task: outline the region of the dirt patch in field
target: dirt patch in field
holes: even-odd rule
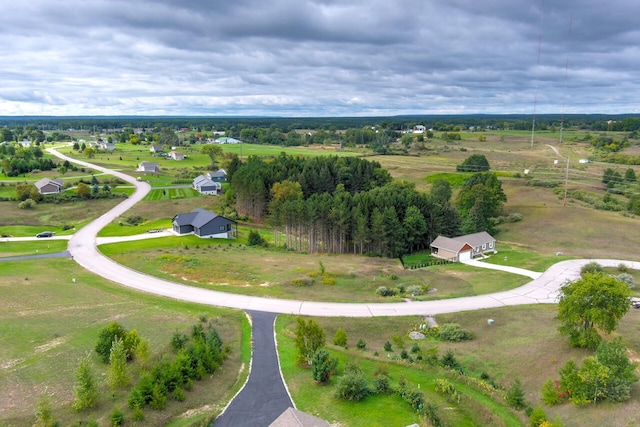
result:
[[[35,353],[37,354],[45,352],[57,346],[66,342],[66,338],[63,337],[59,337],[45,344],[39,346],[34,349]]]

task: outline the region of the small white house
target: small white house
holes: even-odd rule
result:
[[[171,159],[179,161],[184,160],[185,156],[184,153],[175,151],[172,151],[168,154]]]
[[[140,162],[137,170],[143,172],[150,172],[155,173],[159,172],[159,167],[158,163],[154,162]]]

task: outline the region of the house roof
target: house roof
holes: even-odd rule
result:
[[[56,179],[42,178],[42,179],[38,181],[34,184],[36,188],[40,189],[47,185],[51,183],[60,187],[64,187],[64,182],[60,179]]]
[[[203,175],[200,175],[194,179],[193,184],[195,186],[210,186],[221,187],[220,183],[215,182]]]
[[[139,163],[139,166],[144,167],[158,167],[158,163],[154,162],[150,162],[144,161]]]
[[[486,232],[477,233],[450,238],[443,236],[439,236],[432,242],[430,246],[456,252],[456,253],[463,249],[466,244],[475,247],[495,240],[496,239]]]
[[[212,178],[215,177],[226,177],[227,175],[227,174],[226,170],[222,169],[220,169],[214,172],[210,172],[209,174]]]
[[[162,151],[163,149],[163,145],[152,145],[150,149],[152,149],[156,151]]]
[[[175,216],[173,220],[178,226],[191,225],[197,228],[201,228],[205,225],[218,217],[220,215],[213,213],[201,208],[195,208],[192,212],[185,214],[179,214]],[[220,216],[224,220],[235,223],[235,221]]]
[[[289,407],[275,420],[268,427],[330,427],[330,425],[327,421],[303,412],[293,408]]]
[[[462,241],[468,243],[472,246],[476,247],[491,241],[497,240],[488,233],[483,231],[476,233],[462,236],[454,237],[455,240]]]
[[[431,244],[430,246],[433,247],[447,250],[458,253],[466,244],[466,242],[443,236],[438,236]]]

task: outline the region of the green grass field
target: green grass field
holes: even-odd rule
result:
[[[144,198],[145,201],[166,200],[183,199],[187,198],[200,197],[201,195],[195,190],[191,188],[175,188],[157,189],[157,188],[151,190]]]
[[[33,241],[16,242],[16,241],[7,242],[0,239],[0,258],[8,257],[54,253],[66,250],[68,242],[65,240],[50,240],[44,239]]]
[[[437,414],[448,425],[465,426],[488,425],[523,425],[521,418],[491,395],[486,395],[479,390],[459,380],[448,371],[420,362],[410,363],[401,359],[395,354],[391,362],[392,354],[384,351],[380,336],[390,341],[392,331],[406,337],[405,329],[419,322],[421,318],[370,319],[366,322],[357,321],[350,325],[352,319],[317,319],[327,332],[327,343],[331,342],[336,325],[342,325],[350,339],[350,349],[346,350],[330,344],[331,355],[339,360],[338,375],[342,373],[346,363],[356,363],[368,379],[369,387],[376,372],[385,372],[389,377],[391,387],[397,387],[399,381],[403,380],[424,393],[427,402],[433,403],[438,407]],[[284,377],[297,407],[304,411],[310,412],[338,425],[360,426],[383,425],[408,425],[414,423],[429,425],[408,404],[395,394],[369,396],[359,402],[345,402],[334,398],[337,380],[335,375],[327,385],[318,385],[313,381],[310,368],[303,367],[296,363],[296,352],[293,340],[296,317],[280,315],[277,322],[278,350]],[[436,379],[448,379],[465,399],[459,403],[447,401],[445,397],[435,391]],[[421,342],[419,352],[411,354],[413,359],[438,343]],[[357,350],[353,343],[362,338],[367,344],[366,350]],[[407,342],[407,349],[411,348],[411,344]]]
[[[474,268],[458,264],[432,267],[419,270],[404,270],[397,260],[346,255],[338,256],[301,254],[289,251],[273,250],[252,247],[222,239],[201,239],[192,235],[101,245],[100,249],[104,254],[129,267],[163,278],[201,287],[231,292],[281,298],[317,301],[360,302],[399,302],[399,297],[382,298],[376,294],[376,289],[381,286],[392,287],[418,285],[428,285],[433,292],[414,299],[440,299],[483,294],[511,289],[527,282],[528,278],[503,272]],[[319,272],[319,260],[336,283],[330,285],[324,284]],[[294,280],[303,278],[313,281],[311,286],[296,285]],[[246,236],[247,230],[241,227],[241,236]]]
[[[106,370],[93,351],[99,329],[112,321],[117,321],[129,330],[136,329],[141,336],[150,342],[153,359],[170,353],[169,340],[174,331],[187,331],[202,318],[208,319],[219,332],[224,342],[231,345],[232,351],[222,368],[210,379],[197,383],[184,402],[169,401],[164,411],[145,410],[145,425],[166,425],[173,419],[210,418],[220,411],[246,378],[250,352],[248,322],[241,312],[178,302],[134,292],[112,284],[84,270],[70,260],[39,260],[2,263],[0,314],[0,425],[35,425],[34,411],[43,392],[51,395],[54,415],[61,425],[76,425],[80,421],[96,420],[102,425],[108,425],[108,413],[115,407],[123,408],[128,425],[132,416],[126,406],[127,390],[112,392],[107,388],[103,376]],[[99,383],[100,401],[95,409],[78,413],[72,409],[74,374],[79,359],[89,353],[93,363],[93,371]],[[136,379],[139,366],[134,362],[129,368]]]

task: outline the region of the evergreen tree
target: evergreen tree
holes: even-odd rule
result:
[[[311,365],[313,356],[317,350],[325,346],[326,342],[326,338],[325,333],[319,325],[313,319],[309,319],[306,322],[303,317],[298,317],[297,322],[295,343],[298,351],[298,360],[307,364],[307,365]]]

